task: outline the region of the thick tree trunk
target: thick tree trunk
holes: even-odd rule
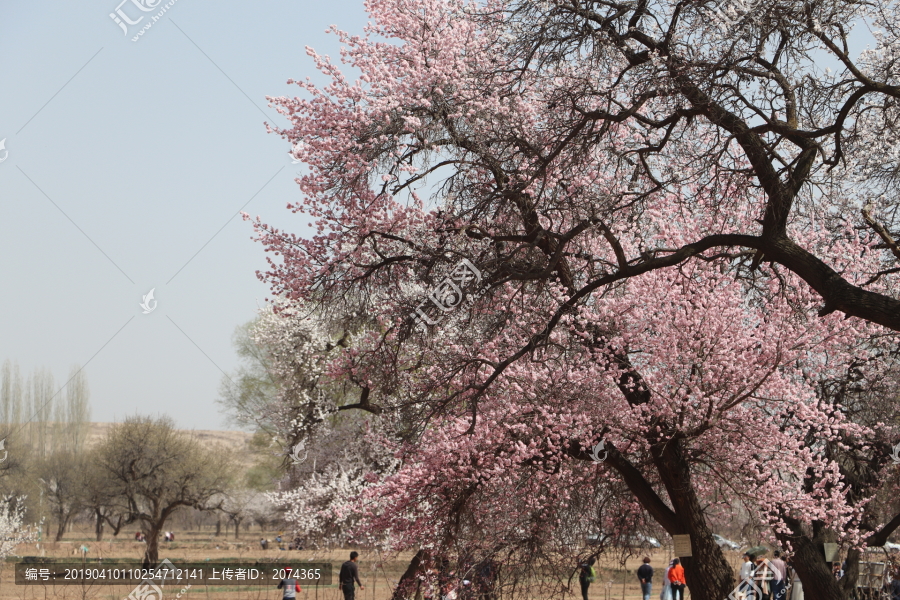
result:
[[[726,560],[721,549],[712,537],[712,531],[708,528],[702,508],[691,482],[690,465],[682,453],[679,440],[668,440],[661,445],[650,439],[655,469],[667,491],[672,507],[668,506],[639,470],[613,447],[609,447],[607,463],[617,471],[636,498],[657,522],[671,535],[691,535],[692,556],[682,558],[686,581],[693,600],[722,600],[730,595],[737,583],[734,570]],[[584,459],[584,452],[570,446],[568,454]]]
[[[691,481],[690,465],[683,453],[680,440],[669,440],[664,444],[653,448],[654,463],[671,501],[677,517],[675,530],[668,533],[690,535],[692,555],[681,559],[685,572],[685,578],[693,600],[721,600],[728,597],[736,585],[734,570],[725,558],[721,549],[712,537],[712,531],[708,528],[703,510]]]
[[[849,598],[851,593],[855,591],[859,576],[859,564],[862,553],[857,549],[850,549],[847,554],[844,575],[839,583],[842,593]]]
[[[816,600],[848,600],[849,594],[844,593],[839,582],[835,579],[821,549],[822,540],[817,537],[812,538],[799,532],[799,523],[791,523],[795,535],[779,535],[779,541],[788,542],[793,546],[792,564],[803,584],[804,596]]]
[[[159,561],[158,553],[159,545],[159,535],[163,524],[153,524],[146,536],[146,545],[144,557],[142,563],[142,568],[155,568]]]
[[[235,519],[235,526],[234,537],[236,540],[239,539],[239,532],[241,521],[242,520]]]
[[[654,487],[635,466],[614,447],[609,447],[607,463],[618,471],[634,496],[656,521],[671,535],[691,535],[692,556],[682,558],[687,586],[693,600],[723,600],[734,590],[736,583],[735,573],[708,528],[704,512],[691,479],[691,465],[683,450],[684,440],[677,437],[669,437],[651,430],[647,434],[654,467],[666,490],[671,506],[667,505]],[[615,366],[621,370],[616,383],[630,406],[639,406],[651,401],[649,387],[630,362],[627,354],[616,351],[613,355]],[[569,447],[568,453],[585,459],[584,453]],[[606,345],[605,337],[597,336],[598,347]]]
[[[217,518],[216,524],[215,535],[216,537],[220,536],[221,532],[221,518]]]

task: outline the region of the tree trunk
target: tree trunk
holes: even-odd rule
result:
[[[62,540],[66,531],[66,527],[69,520],[70,514],[59,513],[59,515],[57,532],[55,536],[55,541],[58,542]]]
[[[221,532],[221,518],[217,518],[216,525],[215,535],[216,537],[220,536]]]
[[[117,537],[122,527],[126,523],[123,523],[123,519],[120,514],[117,519],[116,523],[113,523],[109,517],[104,517],[107,523],[112,527],[113,533],[113,537]]]
[[[153,568],[159,563],[158,554],[159,535],[163,524],[161,523],[154,523],[151,527],[146,536],[146,545],[145,552],[142,564],[142,568]]]
[[[104,518],[100,509],[95,509],[95,538],[97,542],[102,541],[103,535],[103,524]]]
[[[664,444],[652,447],[654,462],[677,516],[677,529],[669,534],[690,534],[692,555],[681,559],[685,572],[685,578],[693,600],[721,600],[728,597],[736,585],[734,570],[725,558],[721,549],[713,538],[691,480],[690,465],[682,451],[682,442],[678,440],[669,440]],[[809,596],[818,599],[816,595]]]
[[[413,592],[416,591],[417,575],[422,566],[426,556],[426,550],[420,549],[413,557],[394,590],[391,600],[407,600]]]
[[[634,496],[656,521],[671,535],[690,535],[692,556],[682,558],[687,586],[693,600],[722,600],[730,595],[736,584],[734,570],[726,560],[721,549],[712,537],[712,533],[707,525],[704,512],[691,479],[691,465],[684,451],[684,439],[664,436],[651,429],[647,434],[654,468],[664,486],[671,505],[671,509],[638,469],[613,447],[608,452],[608,464],[618,471]],[[617,385],[630,406],[640,406],[650,401],[650,388],[631,364],[626,354],[615,353],[615,363],[622,371],[618,377]]]
[[[791,523],[795,535],[785,534],[777,535],[782,542],[790,542],[793,548],[792,564],[803,584],[804,596],[816,600],[845,600],[849,599],[849,594],[844,594],[839,583],[834,577],[820,548],[820,542],[816,535],[811,539],[808,535],[798,534],[799,523]]]
[[[235,527],[234,536],[235,540],[239,539],[239,531],[241,520],[242,519],[235,519]]]
[[[849,597],[851,593],[855,591],[857,582],[859,578],[859,566],[861,555],[861,551],[857,549],[850,549],[847,554],[844,575],[840,581],[839,586],[845,596]]]

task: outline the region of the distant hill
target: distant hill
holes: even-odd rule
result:
[[[239,454],[247,457],[247,463],[252,462],[249,451],[249,442],[252,437],[252,433],[241,431],[195,430],[181,430],[188,434],[192,434],[203,444],[224,446],[235,451]],[[86,444],[93,445],[100,440],[114,423],[91,422]]]

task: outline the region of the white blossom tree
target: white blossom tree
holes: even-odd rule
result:
[[[296,534],[312,543],[343,543],[357,516],[351,507],[370,483],[394,469],[397,463],[388,447],[380,443],[381,438],[388,435],[378,417],[379,410],[368,403],[368,390],[349,375],[334,379],[327,370],[342,353],[350,351],[349,342],[360,325],[352,323],[357,315],[347,315],[346,328],[324,329],[320,316],[299,306],[276,301],[272,307],[261,311],[258,319],[243,330],[244,336],[237,341],[240,352],[249,364],[223,384],[223,401],[240,423],[252,423],[272,436],[272,449],[283,457],[283,478],[278,483],[280,489],[269,496]]]
[[[19,545],[25,543],[33,541],[36,537],[35,532],[24,524],[24,515],[23,498],[14,498],[6,497],[0,503],[0,566],[4,563],[7,557],[12,554]]]

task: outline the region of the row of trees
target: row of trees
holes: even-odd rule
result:
[[[37,369],[24,378],[18,364],[7,359],[0,368],[0,419],[3,429],[0,433],[4,440],[12,436],[11,443],[20,443],[33,449],[41,458],[57,450],[78,451],[83,447],[89,431],[90,415],[89,389],[85,375],[79,367],[73,365],[65,386],[58,387],[52,373],[45,369]]]
[[[362,414],[357,453],[370,470],[347,491],[356,502],[329,504],[322,509],[355,516],[354,531],[391,547],[478,554],[515,553],[540,563],[572,521],[616,530],[607,506],[629,527],[650,520],[669,534],[690,534],[694,553],[683,561],[692,598],[720,600],[732,591],[735,575],[712,536],[712,522],[740,510],[775,544],[789,547],[808,595],[823,600],[846,600],[854,590],[861,549],[881,546],[900,526],[900,473],[891,453],[900,435],[896,331],[900,331],[897,200],[900,3],[887,0],[862,4],[831,0],[801,3],[756,2],[751,13],[713,19],[714,2],[555,0],[470,3],[447,0],[372,0],[364,37],[334,30],[343,45],[340,58],[360,75],[351,82],[329,58],[307,50],[330,84],[299,83],[305,97],[271,99],[291,125],[277,129],[308,169],[299,180],[303,198],[289,208],[315,218],[316,234],[309,239],[254,221],[269,257],[274,316],[258,337],[270,354],[277,393],[268,413],[291,448],[303,440],[326,446],[345,410]],[[831,576],[822,551],[824,542],[839,542],[848,552],[847,576],[839,582]],[[851,57],[849,37],[853,25],[874,30],[868,50]],[[602,440],[607,454],[601,465],[591,460],[591,449]],[[295,504],[311,497],[299,488],[284,498]]]
[[[157,563],[159,538],[167,523],[179,511],[191,509],[216,513],[234,525],[236,538],[244,521],[271,523],[278,518],[263,490],[271,489],[271,478],[257,472],[256,482],[246,481],[234,450],[206,445],[189,433],[177,430],[169,418],[132,417],[109,428],[98,442],[88,444],[90,421],[89,391],[83,371],[75,368],[63,389],[57,389],[50,372],[41,369],[24,379],[17,365],[7,360],[0,371],[0,413],[3,417],[4,458],[0,464],[0,490],[7,513],[20,520],[54,528],[53,537],[59,542],[74,519],[90,519],[99,542],[108,528],[115,537],[126,525],[137,524],[147,537],[145,564]]]
[[[97,540],[101,539],[107,525],[115,537],[126,525],[137,523],[146,536],[145,564],[157,563],[159,538],[167,522],[177,510],[192,508],[206,511],[222,510],[240,519],[246,518],[248,501],[235,491],[234,458],[227,449],[207,447],[188,433],[177,430],[169,418],[132,417],[112,426],[103,438],[95,444],[78,448],[59,448],[42,456],[25,444],[12,442],[8,450],[17,459],[3,468],[1,483],[8,495],[8,502],[19,502],[27,519],[46,511],[55,525],[55,540],[61,540],[71,521],[80,516],[88,516],[93,521]]]

